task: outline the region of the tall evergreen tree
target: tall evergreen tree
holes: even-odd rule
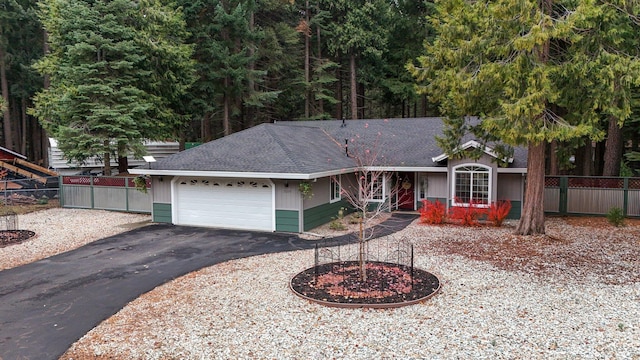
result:
[[[379,58],[386,52],[388,44],[388,31],[390,15],[390,3],[384,0],[362,1],[340,0],[336,1],[327,1],[326,8],[334,15],[330,28],[331,37],[328,41],[328,49],[336,56],[347,56],[349,67],[350,116],[353,120],[358,118],[358,60],[365,56]]]
[[[553,111],[554,105],[567,103],[566,99],[583,90],[575,86],[585,77],[572,71],[574,59],[578,59],[582,52],[577,45],[587,37],[596,25],[586,20],[609,4],[593,0],[579,2],[546,0],[540,1],[501,0],[489,3],[457,0],[446,0],[437,3],[438,12],[432,19],[434,28],[438,30],[437,39],[426,46],[426,55],[419,58],[419,66],[409,65],[410,70],[423,87],[421,91],[430,93],[434,99],[440,102],[443,113],[447,115],[450,139],[442,142],[447,151],[452,152],[464,131],[470,129],[511,145],[524,145],[528,147],[528,170],[524,209],[516,232],[523,235],[544,233],[544,208],[543,204],[545,149],[545,142],[589,136],[596,139],[602,136],[597,113],[612,111],[612,105],[599,103],[599,109],[590,109],[581,116],[575,116],[571,111],[565,118]],[[463,120],[465,115],[482,115],[482,123],[475,128]],[[596,89],[590,96],[596,102],[605,96]],[[614,70],[609,66],[603,66],[596,70],[601,73]],[[633,64],[633,57],[626,57]]]
[[[156,0],[133,1],[129,0],[99,1],[70,0],[46,0],[41,3],[41,19],[49,35],[50,52],[35,67],[43,74],[50,76],[50,87],[36,95],[33,112],[52,136],[56,138],[67,159],[82,162],[95,155],[104,160],[104,174],[111,175],[110,160],[113,156],[123,159],[129,154],[140,156],[144,153],[143,141],[175,137],[177,116],[172,106],[192,81],[191,72],[191,49],[184,44],[185,32],[181,14]]]
[[[185,12],[192,36],[190,40],[195,46],[195,55],[199,78],[191,95],[193,107],[201,110],[203,116],[202,129],[203,140],[207,142],[218,135],[212,134],[210,126],[213,119],[220,119],[223,135],[228,135],[236,129],[243,129],[243,112],[249,107],[261,108],[276,98],[278,92],[258,88],[264,80],[265,71],[255,67],[257,45],[264,37],[263,30],[255,26],[255,13],[258,5],[252,0],[209,0],[198,2],[184,2]]]
[[[623,139],[622,128],[625,121],[632,114],[632,95],[634,84],[638,83],[640,75],[639,58],[640,60],[640,23],[634,22],[633,15],[640,13],[640,3],[629,1],[587,1],[579,7],[586,9],[577,14],[576,24],[578,36],[568,48],[568,55],[572,60],[566,67],[564,77],[572,81],[565,89],[573,92],[570,100],[560,104],[568,110],[568,116],[583,118],[591,117],[600,122],[602,130],[606,133],[603,158],[603,168],[595,173],[607,176],[619,176],[623,147]],[[586,140],[590,147],[591,140]]]

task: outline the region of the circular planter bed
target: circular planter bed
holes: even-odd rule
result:
[[[307,269],[293,277],[290,283],[290,287],[295,294],[305,299],[327,306],[350,308],[392,308],[415,304],[424,301],[438,292],[440,288],[440,280],[434,275],[418,268],[384,262],[367,262],[366,267],[367,281],[361,281],[359,274],[359,264],[356,260],[323,264]]]
[[[20,243],[34,236],[35,232],[28,230],[0,230],[0,247],[5,247],[14,244]]]

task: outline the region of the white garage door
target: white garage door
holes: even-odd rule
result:
[[[252,179],[237,179],[197,178],[180,178],[175,182],[176,196],[176,224],[209,227],[217,227],[252,230],[273,231],[273,186],[268,180]]]

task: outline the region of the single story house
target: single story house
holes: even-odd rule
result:
[[[263,124],[167,157],[152,164],[128,170],[131,174],[151,176],[152,221],[184,225],[270,231],[303,232],[330,221],[341,208],[350,206],[341,195],[342,182],[355,176],[358,166],[348,153],[362,144],[379,153],[377,163],[371,165],[393,174],[402,184],[402,201],[396,203],[398,209],[417,210],[423,199],[440,201],[450,206],[468,199],[480,199],[485,205],[500,200],[510,200],[513,206],[509,218],[519,218],[523,200],[527,155],[526,149],[516,147],[512,158],[500,160],[507,166],[499,166],[496,161],[498,155],[490,148],[470,139],[464,143],[463,148],[480,147],[483,152],[478,160],[464,159],[451,159],[438,148],[435,138],[442,133],[442,118],[405,118],[399,119],[292,121]],[[313,196],[305,196],[298,190],[301,181],[311,185]],[[372,201],[388,201],[388,187],[384,186]]]

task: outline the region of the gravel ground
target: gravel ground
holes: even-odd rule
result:
[[[513,236],[513,223],[500,228],[466,228],[455,226],[427,226],[415,223],[395,236],[414,239],[417,265],[438,275],[443,283],[442,292],[422,304],[390,310],[340,309],[323,307],[298,298],[288,288],[288,279],[313,264],[313,253],[309,251],[291,252],[232,261],[195,272],[159,287],[135,300],[76,342],[61,359],[626,359],[640,359],[640,223],[616,229],[602,221],[551,219],[547,222],[547,236],[525,238]]]
[[[0,248],[0,270],[8,269],[71,250],[93,241],[129,230],[133,227],[149,223],[150,215],[135,214],[94,210],[57,208],[18,215],[18,226],[20,230],[30,230],[35,232],[35,237],[21,243]]]

